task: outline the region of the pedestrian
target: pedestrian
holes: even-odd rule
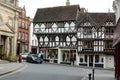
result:
[[[73,56],[72,59],[72,63],[74,67],[74,65],[75,60]]]
[[[20,53],[19,56],[19,63],[22,63],[22,53]]]

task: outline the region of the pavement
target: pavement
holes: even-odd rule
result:
[[[91,77],[91,80],[117,80],[114,78],[114,68],[100,68],[100,67],[96,67],[96,68],[94,68],[95,71],[95,74],[94,74],[94,79],[92,79],[92,77]],[[89,78],[88,75],[89,73],[92,73],[92,69],[93,69],[93,67],[77,66],[76,65],[73,66],[73,65],[67,65],[67,64],[53,64],[53,63],[47,63],[47,64],[52,64],[52,65],[67,66],[67,67],[77,67],[77,68],[81,68],[84,69],[87,72],[87,75],[83,77],[82,80],[89,80]],[[102,73],[100,71],[104,71],[105,73]],[[98,72],[96,72],[96,69]],[[92,75],[91,76],[92,76]]]
[[[25,67],[26,64],[25,63],[21,63],[15,62],[16,63],[11,63],[7,61],[4,61],[0,60],[0,77],[5,75],[16,71]],[[115,74],[97,74],[93,75],[95,76],[94,80],[115,80],[114,75]],[[89,80],[88,77],[88,75],[81,80]],[[81,67],[79,68],[83,68],[88,70],[91,68]],[[114,73],[113,69],[106,69],[106,70],[111,71],[112,70]],[[98,68],[98,70],[105,70],[105,69]],[[73,66],[69,65],[69,66],[74,67],[80,67],[78,66]],[[45,62],[44,64],[46,64]],[[54,65],[56,65],[55,63]],[[62,64],[62,66],[63,66],[63,65]],[[65,65],[64,64],[64,66],[65,66]],[[67,65],[66,64],[66,66],[67,66]],[[97,68],[96,67],[96,69],[97,69]],[[92,80],[92,79],[91,78],[91,80]]]
[[[23,68],[24,66],[25,68],[25,64],[24,63],[12,62],[4,61],[0,60],[0,77],[8,74],[14,72]]]

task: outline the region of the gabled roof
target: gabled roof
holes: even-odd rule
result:
[[[99,26],[93,19],[89,14],[88,12],[84,13],[80,13],[79,17],[77,21],[78,21],[77,26],[78,26],[82,23],[86,22],[90,22],[91,24],[91,26],[95,26],[98,27]]]
[[[81,13],[78,19],[78,27],[84,20],[88,20],[96,25],[101,26],[105,23],[108,19],[114,22],[114,25],[116,20],[115,19],[115,14],[113,13],[90,13],[86,12],[88,13]]]
[[[41,22],[49,22],[60,21],[75,20],[76,20],[76,15],[77,17],[78,10],[80,10],[79,5],[71,5],[69,6],[61,6],[57,7],[43,8],[38,8],[33,20],[34,23]]]

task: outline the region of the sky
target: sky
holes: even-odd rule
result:
[[[19,0],[19,6],[22,7],[25,5],[27,16],[32,17],[30,18],[34,18],[37,8],[45,8],[50,7],[61,6],[65,6],[66,5],[66,1],[68,0]],[[70,5],[72,5],[79,4],[80,8],[81,8],[85,7],[83,8],[87,9],[88,12],[108,12],[110,9],[110,12],[114,12],[113,11],[112,5],[114,0],[70,0]]]

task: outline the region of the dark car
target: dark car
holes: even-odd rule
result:
[[[38,54],[29,54],[26,59],[26,62],[35,63],[42,63],[43,61],[44,60],[40,57],[38,57]]]

